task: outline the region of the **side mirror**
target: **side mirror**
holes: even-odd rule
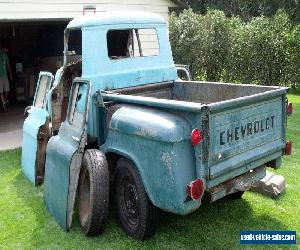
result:
[[[188,66],[184,65],[175,65],[175,66],[177,70],[177,74],[180,79],[182,79],[183,77],[184,80],[191,81],[191,78],[190,73],[188,69]]]

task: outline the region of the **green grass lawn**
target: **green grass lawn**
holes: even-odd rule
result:
[[[300,95],[290,95],[289,99],[294,103],[294,114],[289,118],[287,138],[293,140],[293,155],[284,158],[283,167],[275,172],[284,176],[288,184],[286,194],[276,201],[248,191],[241,200],[230,201],[225,199],[210,204],[206,197],[199,210],[190,215],[183,217],[167,214],[162,215],[159,229],[154,237],[144,242],[139,242],[131,239],[126,236],[116,222],[113,211],[110,215],[109,222],[105,232],[100,237],[88,238],[81,234],[76,217],[73,229],[68,233],[62,231],[44,207],[43,198],[43,187],[34,188],[23,176],[20,170],[20,150],[0,152],[0,247],[11,249],[18,248],[74,248],[78,249],[87,248],[116,249],[155,249],[159,248],[168,249],[176,249],[188,248],[195,249],[212,248],[216,249],[223,248],[241,248],[239,241],[239,230],[244,229],[289,230],[297,230],[298,236],[300,232]],[[284,246],[271,246],[276,249]],[[264,245],[258,248],[266,248]]]

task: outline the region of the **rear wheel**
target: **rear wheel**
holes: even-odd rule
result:
[[[130,236],[139,240],[143,240],[150,237],[154,235],[157,229],[159,220],[159,210],[153,205],[149,199],[145,190],[140,176],[133,163],[125,159],[120,159],[117,164],[116,173],[116,200],[118,217],[121,225],[125,232]]]
[[[85,152],[82,163],[82,167],[80,175],[79,184],[79,191],[78,195],[79,205],[79,220],[81,228],[85,235],[91,236],[100,234],[104,229],[105,224],[107,219],[109,202],[109,178],[108,165],[105,156],[100,150],[90,149]]]

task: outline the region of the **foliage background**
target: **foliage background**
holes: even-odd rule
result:
[[[253,84],[290,86],[294,88],[300,88],[300,25],[292,22],[290,15],[283,9],[277,10],[275,14],[271,16],[254,16],[245,21],[244,16],[235,15],[231,14],[230,16],[221,10],[209,9],[204,15],[197,13],[190,8],[177,15],[173,13],[170,19],[170,38],[174,59],[176,63],[185,64],[189,65],[194,79],[199,80],[220,81]]]
[[[293,23],[296,23],[300,21],[300,0],[228,0],[224,1],[216,0],[183,0],[184,2],[196,11],[202,14],[206,13],[208,9],[216,9],[223,10],[227,16],[239,15],[243,20],[248,21],[253,17],[262,16],[273,16],[279,9],[283,9],[290,17]]]

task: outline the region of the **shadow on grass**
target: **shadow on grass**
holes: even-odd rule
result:
[[[246,199],[234,200],[223,199],[211,204],[207,195],[204,197],[202,206],[194,213],[184,217],[174,215],[162,212],[160,220],[160,226],[158,231],[154,237],[144,242],[139,242],[131,239],[125,235],[116,223],[115,214],[111,209],[108,225],[104,234],[98,237],[90,238],[84,237],[80,231],[76,214],[74,217],[73,229],[68,234],[59,228],[44,206],[41,187],[35,188],[20,174],[15,177],[13,184],[17,190],[18,196],[35,215],[37,227],[34,230],[31,236],[31,246],[38,247],[59,247],[66,246],[74,248],[94,247],[117,248],[162,248],[166,249],[193,248],[224,248],[224,246],[234,248],[240,247],[239,240],[239,231],[244,229],[262,229],[283,230],[288,229],[280,221],[266,214],[262,216],[256,216],[253,212],[250,204]]]
[[[246,199],[230,200],[225,198],[213,203],[209,203],[209,197],[205,196],[201,207],[196,212],[185,217],[181,217],[170,214],[165,214],[161,219],[161,228],[160,233],[169,235],[170,240],[176,241],[195,247],[206,247],[221,248],[225,245],[229,247],[239,247],[239,234],[240,230],[251,230],[256,229],[261,230],[265,229],[276,230],[285,230],[288,228],[275,218],[271,217],[267,214],[257,216],[253,213],[251,205]]]

